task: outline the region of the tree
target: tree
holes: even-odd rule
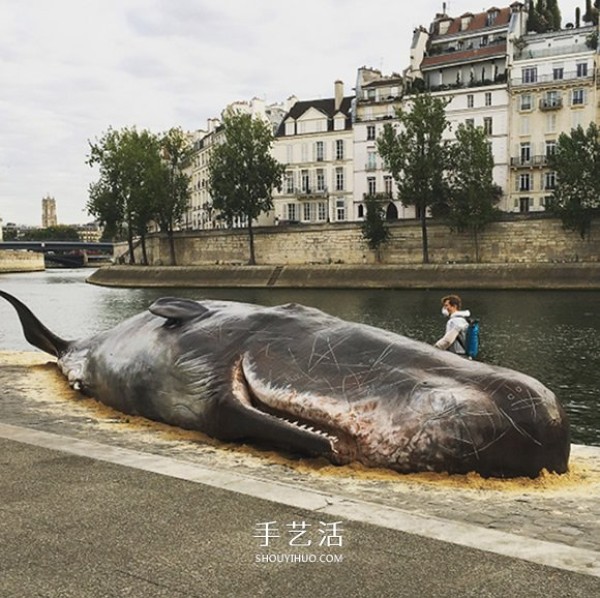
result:
[[[381,261],[381,247],[389,240],[390,232],[385,219],[385,211],[382,205],[382,201],[377,196],[369,195],[365,198],[366,210],[365,218],[361,226],[361,233],[369,248],[375,252],[377,262]]]
[[[556,186],[548,208],[551,213],[561,218],[565,228],[579,232],[583,239],[589,233],[593,218],[597,215],[600,207],[600,128],[593,121],[585,131],[580,125],[569,134],[563,133],[559,136],[554,154],[549,156],[549,167],[556,172]]]
[[[160,154],[160,144],[157,136],[146,130],[139,132],[134,128],[125,128],[119,131],[110,128],[96,143],[89,142],[90,150],[87,162],[90,166],[99,166],[99,180],[91,184],[89,190],[88,212],[116,233],[125,226],[126,229],[130,263],[135,263],[133,236],[139,234],[142,248],[142,263],[147,264],[146,237],[149,222],[154,218],[161,191],[161,179],[164,175]]]
[[[176,259],[174,237],[174,228],[180,221],[186,210],[191,193],[190,186],[190,177],[183,171],[187,162],[189,150],[186,136],[180,128],[172,128],[160,138],[161,153],[163,168],[163,187],[159,198],[156,204],[156,218],[162,231],[166,233],[169,241],[170,261],[171,265],[176,265]]]
[[[528,6],[528,13],[527,30],[535,32],[542,33],[549,31],[559,31],[561,26],[561,15],[557,0],[537,0],[534,4],[534,0],[530,0]]]
[[[237,112],[231,112],[223,118],[222,141],[215,146],[209,160],[209,191],[213,199],[213,207],[221,212],[222,216],[230,223],[236,218],[246,222],[248,227],[250,255],[249,261],[252,265],[256,263],[254,245],[253,222],[260,214],[273,208],[272,192],[275,187],[281,189],[282,179],[285,166],[279,163],[271,156],[270,151],[273,140],[272,130],[269,124],[248,114]]]
[[[447,215],[452,227],[460,231],[469,231],[474,238],[476,261],[480,262],[479,243],[479,235],[486,225],[496,218],[498,211],[495,206],[501,197],[502,189],[493,182],[493,172],[494,162],[484,129],[460,124],[457,130],[455,141],[450,144],[447,177],[448,182]]]
[[[394,177],[402,203],[407,206],[414,205],[421,223],[423,256],[423,263],[429,263],[427,228],[427,211],[443,201],[445,193],[444,177],[445,161],[445,154],[442,136],[448,124],[445,114],[447,100],[434,97],[428,93],[414,95],[411,109],[398,108],[397,112],[400,128],[399,132],[388,122],[377,140],[377,149],[384,161],[386,167]]]
[[[74,227],[66,225],[57,225],[45,228],[29,230],[22,235],[22,240],[27,241],[81,241],[77,229]]]

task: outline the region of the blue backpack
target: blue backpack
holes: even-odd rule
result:
[[[464,342],[460,334],[458,338],[459,342],[465,351],[467,358],[474,359],[478,356],[480,341],[480,327],[478,319],[469,318],[465,318],[468,324],[465,334]]]

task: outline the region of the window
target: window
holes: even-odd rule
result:
[[[285,177],[285,184],[286,194],[290,194],[294,192],[294,173],[292,172],[286,172]]]
[[[336,160],[343,160],[344,158],[344,140],[336,140]]]
[[[327,203],[325,202],[320,202],[317,204],[318,220],[321,221],[326,221],[327,219]]]
[[[543,188],[548,190],[555,189],[556,185],[556,173],[552,171],[553,172],[546,172],[544,175],[544,186]]]
[[[520,212],[525,213],[529,212],[530,208],[533,204],[533,202],[532,198],[528,197],[523,197],[519,199],[519,208]]]
[[[336,220],[341,221],[345,220],[346,214],[345,200],[337,200],[336,203]]]
[[[547,91],[544,97],[544,107],[559,107],[562,105],[562,101],[560,92],[556,91],[557,90]]]
[[[555,66],[557,67],[553,67],[553,79],[556,80],[562,80],[564,75],[564,68],[561,66]]]
[[[316,160],[319,161],[323,161],[324,159],[324,142],[322,141],[317,141],[315,145]]]
[[[547,115],[546,120],[546,131],[547,133],[551,133],[556,132],[556,126],[557,120],[555,112]]]
[[[314,220],[314,214],[315,206],[309,202],[306,202],[302,204],[303,212],[303,220],[306,221],[310,221]]]
[[[375,140],[376,137],[375,132],[375,126],[373,125],[368,125],[367,128],[367,140]]]
[[[305,193],[309,192],[309,175],[308,170],[302,170],[301,173],[301,191]]]
[[[525,191],[529,191],[533,190],[532,178],[530,173],[524,173],[519,175],[518,186],[517,190],[522,192]]]
[[[358,211],[357,215],[359,219],[363,219],[364,217],[364,206],[363,204],[359,204],[358,207]]]
[[[473,127],[475,126],[474,123],[475,122],[473,118],[469,118],[465,120],[465,126],[468,127]]]
[[[295,204],[289,203],[291,204],[287,204],[287,220],[292,221],[297,221],[297,204]]]
[[[485,134],[490,135],[494,134],[493,133],[492,117],[484,117],[483,121],[483,125]]]
[[[577,89],[572,90],[572,99],[571,103],[573,106],[580,105],[584,105],[585,103],[585,89],[581,88]]]
[[[369,170],[375,170],[376,168],[376,152],[374,151],[368,151],[367,154],[367,162],[366,169]]]
[[[469,108],[473,108],[474,106],[474,95],[472,94],[468,94],[467,97],[467,107]]]
[[[367,178],[367,182],[368,194],[373,196],[376,192],[376,178],[374,177],[369,177]]]
[[[389,175],[385,175],[384,178],[384,185],[385,193],[391,197],[392,193],[392,177]]]
[[[549,140],[545,142],[545,156],[548,157],[554,155],[556,152],[556,141],[554,140]]]
[[[486,92],[485,95],[485,106],[491,106],[492,104],[492,93],[490,92]]]
[[[344,189],[344,169],[340,167],[339,167],[335,169],[336,185],[336,191],[343,191]]]
[[[520,160],[521,164],[528,164],[531,160],[531,145],[528,141],[527,143],[521,143],[520,148]]]
[[[528,111],[532,109],[533,102],[531,94],[521,94],[520,97],[520,110],[523,111]]]
[[[528,67],[526,68],[522,68],[522,83],[533,83],[537,82],[537,67]]]
[[[576,69],[577,77],[581,78],[582,77],[587,77],[588,73],[588,67],[587,62],[583,62],[576,65]]]
[[[325,189],[325,177],[324,170],[322,169],[317,169],[316,174],[316,190],[321,192],[326,190]]]
[[[520,134],[523,135],[529,135],[530,133],[530,120],[528,116],[522,116],[520,120]]]

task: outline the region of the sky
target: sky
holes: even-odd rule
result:
[[[403,71],[408,65],[412,32],[419,25],[427,26],[442,8],[442,0],[302,0],[93,0],[0,0],[0,218],[6,223],[41,225],[41,199],[49,195],[56,199],[59,224],[76,224],[92,221],[85,209],[89,185],[99,177],[97,171],[86,164],[90,141],[99,139],[110,128],[135,127],[159,133],[177,125],[186,130],[202,129],[231,102],[257,97],[276,104],[295,94],[300,100],[333,97],[335,79],[344,81],[346,95],[352,95],[358,67],[376,67],[386,74]],[[506,6],[512,1],[450,0],[446,2],[449,16]],[[559,0],[564,23],[574,20],[575,6],[585,7],[585,0]]]

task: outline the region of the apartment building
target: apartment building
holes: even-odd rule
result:
[[[387,220],[414,217],[414,207],[405,207],[399,200],[395,184],[390,173],[385,169],[376,147],[377,137],[382,133],[385,123],[392,121],[396,118],[396,110],[401,104],[403,92],[403,77],[398,74],[384,75],[377,69],[362,67],[357,72],[356,94],[353,112],[354,195],[349,220],[362,220],[366,214],[365,197],[372,196],[379,198],[385,207]]]
[[[548,168],[548,156],[554,152],[559,135],[580,125],[585,128],[598,117],[598,53],[591,42],[595,27],[588,26],[541,34],[527,34],[514,41],[512,52],[509,85],[511,98],[510,165],[509,185],[511,200],[509,211],[527,212],[543,210],[556,184],[556,174]]]
[[[334,97],[324,99],[297,101],[284,117],[275,134],[273,156],[279,162],[287,165],[282,190],[274,192],[275,219],[279,223],[313,223],[346,221],[352,219],[353,194],[353,137],[351,111],[353,96],[344,96],[344,82],[336,81],[334,87]]]
[[[428,29],[422,27],[415,30],[411,47],[410,65],[406,72],[408,92],[427,88],[434,96],[445,97],[449,102],[445,112],[450,125],[446,133],[447,140],[454,137],[459,124],[468,124],[483,128],[487,134],[494,159],[493,179],[504,191],[499,207],[505,211],[511,208],[508,184],[508,162],[510,96],[508,88],[509,49],[513,39],[521,37],[526,29],[527,11],[523,3],[515,2],[509,6],[502,8],[493,7],[481,13],[466,13],[458,17],[451,17],[444,13],[438,14]]]
[[[183,218],[181,228],[185,230],[201,230],[227,227],[228,223],[221,219],[218,211],[214,209],[208,186],[209,174],[208,167],[211,150],[215,143],[219,143],[223,133],[220,118],[208,119],[206,129],[198,130],[188,134],[189,142],[192,148],[190,163],[187,172],[191,179],[191,195],[188,209]],[[267,105],[263,99],[255,98],[248,102],[242,101],[233,102],[226,107],[222,114],[228,111],[247,113],[268,123],[274,132],[278,129],[283,118],[298,100],[294,95],[284,102]],[[260,226],[273,224],[275,220],[274,212],[260,215],[256,224]],[[234,227],[247,225],[242,221],[235,221]]]

